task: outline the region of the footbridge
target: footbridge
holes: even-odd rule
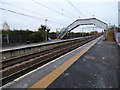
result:
[[[79,26],[84,25],[94,25],[100,28],[104,29],[105,33],[104,31],[105,38],[108,38],[106,37],[107,35],[108,27],[107,23],[104,22],[98,19],[94,18],[90,18],[86,19],[78,19],[68,26],[61,29],[59,35],[58,33],[58,37],[55,39],[62,39],[66,34]]]

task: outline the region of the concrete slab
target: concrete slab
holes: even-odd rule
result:
[[[97,43],[81,57],[69,68],[63,73],[53,82],[49,85],[47,89],[52,88],[118,88],[118,80],[120,83],[120,79],[118,77],[118,58],[119,60],[118,54],[118,50],[119,46],[115,43],[111,43],[103,41],[103,38]]]

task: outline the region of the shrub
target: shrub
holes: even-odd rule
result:
[[[44,37],[45,38],[43,34],[44,33],[36,32],[34,34],[33,32],[30,36],[30,41],[34,43],[37,42],[39,42],[44,41]]]

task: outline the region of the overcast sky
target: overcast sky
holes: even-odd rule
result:
[[[11,29],[26,29],[37,30],[40,26],[42,23],[44,26],[45,22],[45,19],[48,19],[47,25],[50,29],[51,27],[51,31],[56,31],[56,28],[61,28],[66,27],[74,21],[79,18],[90,18],[94,16],[94,17],[99,19],[107,23],[109,23],[112,25],[118,25],[118,1],[120,0],[69,0],[78,10],[79,8],[80,13],[74,8],[73,8],[67,0],[1,0],[0,4],[1,8],[14,11],[20,13],[31,16],[33,16],[36,18],[32,18],[16,14],[6,11],[0,10],[0,15],[1,13],[0,19],[3,22],[0,22],[0,27],[2,27],[2,24],[6,21],[9,25]],[[80,31],[81,28],[78,28],[73,31]],[[41,4],[34,3],[37,2]],[[91,28],[87,28],[85,30],[89,29]],[[45,6],[42,6],[43,5]],[[51,9],[53,10],[50,10]]]

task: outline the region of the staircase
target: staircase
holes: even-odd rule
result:
[[[107,41],[112,42],[116,41],[114,39],[114,30],[112,29],[110,29],[108,30]]]

